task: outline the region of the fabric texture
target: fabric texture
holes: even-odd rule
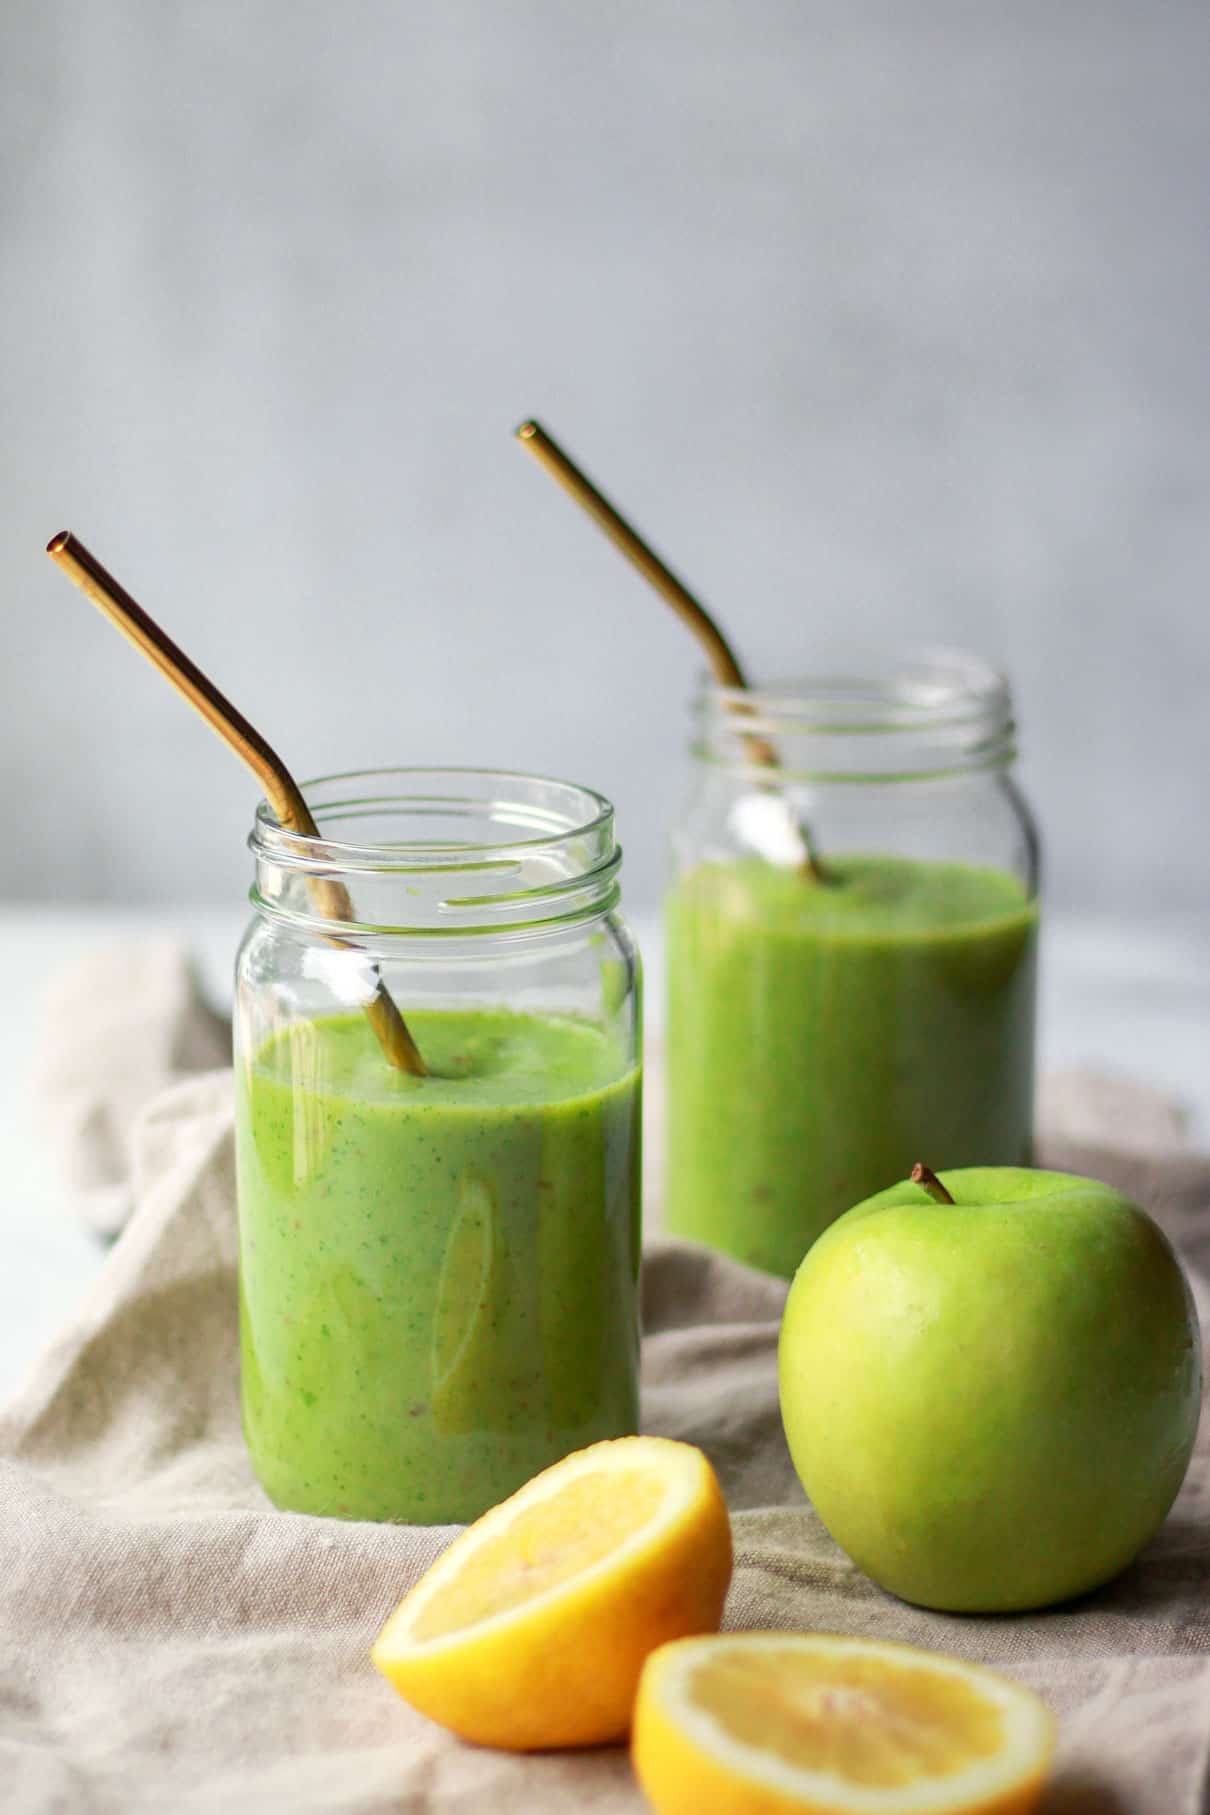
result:
[[[131,1811],[318,1812],[641,1810],[624,1749],[520,1758],[466,1746],[411,1712],[369,1665],[367,1649],[387,1612],[450,1538],[451,1530],[345,1523],[282,1513],[270,1507],[251,1474],[239,1428],[231,1074],[205,1071],[153,1096],[126,1130],[122,1117],[154,1087],[150,1058],[136,1076],[125,1054],[130,1039],[153,1038],[163,1080],[206,1053],[216,1023],[197,1003],[180,956],[165,949],[129,998],[131,967],[78,973],[69,995],[75,1027],[84,999],[95,1010],[91,1065],[42,1069],[46,1114],[81,1181],[100,1165],[112,1206],[138,1206],[77,1315],[0,1418],[0,1806],[16,1815]],[[1210,1432],[1204,1428],[1184,1490],[1160,1536],[1122,1577],[1092,1597],[1040,1615],[988,1618],[935,1615],[894,1601],[861,1575],[823,1530],[797,1484],[781,1434],[774,1359],[785,1285],[691,1246],[655,1238],[646,1247],[643,1287],[643,1428],[701,1444],[718,1468],[733,1516],[737,1564],[725,1622],[732,1628],[822,1629],[906,1640],[1000,1666],[1044,1692],[1060,1716],[1060,1752],[1046,1815],[1196,1815],[1206,1809],[1210,1711]],[[1119,1083],[1066,1080],[1044,1117],[1044,1163],[1103,1176],[1152,1209],[1177,1245],[1190,1274],[1204,1328],[1210,1315],[1210,1159],[1189,1151],[1162,1104]]]
[[[132,1143],[138,1113],[172,1081],[229,1063],[230,1026],[201,1000],[188,956],[177,941],[163,936],[140,942],[121,942],[64,967],[52,982],[43,1031],[33,1070],[34,1111],[58,1157],[65,1192],[78,1219],[102,1236],[117,1235],[134,1209]]]

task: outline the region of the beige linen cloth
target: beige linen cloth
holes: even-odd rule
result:
[[[42,1068],[75,1184],[88,1187],[79,1131],[109,1129],[97,1152],[112,1206],[128,1178],[135,1211],[84,1305],[0,1419],[0,1807],[9,1815],[128,1811],[319,1812],[641,1810],[624,1749],[520,1758],[465,1746],[408,1710],[371,1668],[366,1651],[384,1615],[449,1539],[449,1530],[343,1523],[275,1512],[258,1489],[243,1451],[238,1418],[234,1206],[229,1073],[187,1075],[141,1111],[128,1141],[112,1110],[150,1084],[145,1059],[137,1091],[124,1064],[126,1011],[95,966],[68,996],[92,1020],[92,1077]],[[780,1433],[774,1353],[784,1285],[696,1249],[657,1238],[648,1245],[644,1277],[644,1428],[701,1444],[717,1464],[733,1515],[737,1559],[728,1626],[824,1629],[907,1640],[1003,1667],[1048,1695],[1061,1718],[1061,1744],[1047,1815],[1191,1815],[1206,1808],[1210,1727],[1210,1428],[1205,1429],[1185,1488],[1163,1532],[1125,1576],[1091,1598],[1041,1615],[995,1619],[939,1616],[897,1603],[860,1575],[822,1529],[796,1483]],[[1210,1160],[1185,1150],[1164,1104],[1111,1083],[1094,1090],[1068,1081],[1049,1099],[1045,1161],[1107,1176],[1154,1209],[1182,1251],[1205,1317],[1210,1310]],[[121,987],[141,1039],[151,1030],[165,1072],[204,1048],[214,1026],[201,1014],[179,953],[124,954]],[[1116,1148],[1095,1144],[1104,1124],[1117,1130]]]

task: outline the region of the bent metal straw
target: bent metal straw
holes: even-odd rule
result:
[[[47,554],[157,668],[255,773],[281,825],[302,836],[319,837],[318,828],[295,781],[269,744],[72,533],[62,531],[47,544]],[[424,1077],[428,1069],[376,966],[374,995],[364,1010],[391,1066]],[[351,920],[352,903],[344,885],[330,878],[308,877],[308,889],[325,919]]]
[[[746,692],[749,686],[731,644],[709,612],[537,421],[529,418],[514,431],[517,439],[581,506],[681,618],[699,640],[713,675],[722,687]],[[802,848],[801,871],[818,883],[832,880],[817,851],[808,828],[799,822],[795,829]],[[777,752],[765,738],[754,731],[742,734],[753,760],[764,767],[778,768]]]

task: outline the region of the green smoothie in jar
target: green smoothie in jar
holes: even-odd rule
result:
[[[618,854],[609,804],[587,790],[525,776],[398,770],[308,786],[319,834],[312,840],[258,818],[256,915],[237,968],[236,1114],[242,1415],[254,1472],[275,1504],[295,1511],[348,1518],[426,1523],[469,1522],[571,1450],[637,1430],[640,1207],[640,1010],[638,957],[616,912]],[[364,1011],[384,987],[404,1017],[424,1071],[395,1069]],[[318,917],[308,879],[336,878],[347,918]]]
[[[1038,922],[1036,835],[1009,771],[1015,751],[1005,682],[969,658],[946,656],[882,674],[746,692],[708,685],[699,701],[696,792],[677,839],[678,871],[666,897],[668,1135],[664,1213],[671,1231],[715,1246],[749,1264],[790,1278],[812,1242],[839,1214],[908,1173],[920,1158],[937,1167],[1027,1164],[1031,1155]],[[777,763],[753,763],[754,736]]]
[[[907,1171],[919,1154],[944,1154],[946,1166],[1028,1163],[1030,1140],[1037,910],[1018,880],[1004,872],[956,864],[854,856],[833,861],[827,887],[753,858],[731,865],[704,866],[678,880],[666,901],[670,1076],[667,1215],[669,1229],[715,1245],[754,1265],[790,1277],[812,1241],[837,1215]],[[742,1074],[719,1087],[742,1054]]]

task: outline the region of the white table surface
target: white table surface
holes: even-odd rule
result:
[[[102,1244],[72,1221],[55,1174],[54,1156],[30,1118],[28,1084],[30,1054],[39,1035],[47,983],[59,965],[115,940],[178,931],[196,954],[207,992],[219,1006],[229,1002],[231,962],[243,923],[242,913],[209,909],[129,909],[0,904],[0,927],[8,955],[7,1010],[0,1024],[0,1207],[4,1240],[0,1282],[0,1398],[10,1392],[53,1331],[72,1311],[104,1257]],[[1210,1146],[1210,923],[1128,926],[1111,920],[1050,915],[1046,924],[1042,969],[1041,1060],[1044,1071],[1084,1066],[1140,1078],[1185,1101],[1198,1142]],[[639,914],[632,917],[646,960],[648,1032],[658,1034],[662,1013],[662,953],[657,919]]]

